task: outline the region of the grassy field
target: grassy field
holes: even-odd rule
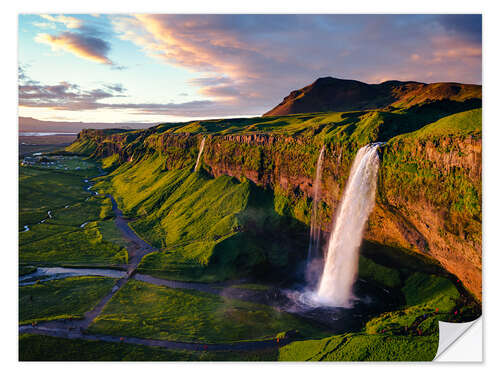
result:
[[[167,350],[168,349],[121,343],[119,344],[96,341],[76,340],[36,335],[22,334],[19,340],[19,360],[24,361],[271,361],[276,360],[278,353],[277,349],[246,351],[220,351],[216,352],[208,351],[195,352]]]
[[[90,332],[189,342],[198,342],[213,343],[271,339],[283,331],[296,330],[306,337],[325,337],[324,329],[321,329],[287,313],[282,313],[266,306],[241,301],[224,299],[218,296],[195,291],[178,290],[131,280],[112,298],[94,324],[89,328]]]
[[[388,267],[377,263],[369,258],[364,256],[360,256],[359,261],[358,277],[367,280],[371,281],[383,286],[391,288],[398,288],[401,284],[401,277],[400,273],[397,269]]]
[[[32,225],[38,223],[42,220],[47,217],[47,211],[62,207],[82,201],[89,197],[89,193],[84,190],[84,183],[82,177],[75,174],[52,170],[44,170],[32,167],[20,167],[19,172],[19,224],[21,228],[25,225]]]
[[[84,276],[86,277],[75,277],[38,283],[33,285],[23,286],[19,288],[19,324],[59,319],[82,318],[84,313],[92,309],[95,304],[110,291],[116,280],[109,278]]]
[[[54,228],[51,224],[40,224],[33,227],[33,233],[43,238],[29,242],[22,241],[20,245],[19,259],[20,263],[42,265],[90,265],[101,266],[122,264],[124,262],[118,259],[123,249],[121,246],[105,240],[99,226],[98,222],[91,222],[83,228],[71,226],[69,230],[61,231],[68,226]],[[62,230],[54,234],[53,230]]]
[[[311,340],[294,342],[279,349],[278,361],[431,361],[434,357],[436,353],[438,345],[438,340],[437,336],[418,337],[408,337],[385,335],[348,334],[344,335],[334,336],[320,340]]]
[[[457,135],[461,136],[476,135],[482,131],[482,108],[470,110],[444,117],[435,122],[429,124],[414,132],[408,134],[402,135],[395,139],[396,140],[400,138],[405,139],[440,138],[444,136]]]
[[[124,264],[128,262],[125,249],[126,243],[111,219],[113,215],[111,202],[109,198],[91,195],[84,187],[90,174],[96,175],[98,170],[95,162],[73,156],[71,157],[58,157],[57,164],[50,165],[43,169],[31,166],[20,168],[20,228],[24,230],[24,225],[28,225],[29,230],[19,232],[19,262],[24,265],[85,265],[104,266]]]

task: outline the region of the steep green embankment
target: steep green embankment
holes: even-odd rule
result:
[[[145,257],[141,269],[178,278],[198,278],[210,280],[242,275],[259,270],[279,270],[305,256],[312,201],[315,167],[320,148],[325,145],[319,213],[323,231],[328,231],[357,150],[367,143],[377,141],[389,142],[381,150],[382,157],[376,207],[370,217],[365,237],[371,243],[420,253],[439,262],[462,280],[467,288],[481,299],[481,108],[469,110],[457,104],[446,106],[427,103],[406,109],[321,113],[259,118],[212,120],[164,124],[145,130],[108,134],[102,131],[84,130],[70,150],[93,150],[92,156],[114,171],[97,185],[100,189],[112,193],[126,213],[137,218],[131,225],[140,235],[165,251]],[[203,136],[206,140],[200,173],[192,172]],[[389,283],[398,283],[397,278],[390,278]],[[365,261],[367,267],[377,268]]]
[[[228,176],[221,176],[214,179],[205,173],[192,173],[192,167],[168,170],[164,169],[165,160],[158,152],[145,157],[136,163],[125,163],[95,186],[114,195],[125,214],[140,218],[130,224],[140,235],[162,251],[148,255],[138,269],[145,272],[177,279],[212,281],[245,276],[252,272],[265,273],[267,269],[285,268],[295,262],[289,262],[289,256],[298,258],[294,246],[304,246],[306,238],[289,237],[288,232],[293,231],[294,224],[291,218],[279,216],[272,208],[272,196],[245,179],[241,181]],[[300,233],[305,232],[302,223]]]

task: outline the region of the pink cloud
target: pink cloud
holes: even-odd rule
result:
[[[53,50],[64,50],[78,57],[98,63],[112,65],[111,60],[106,56],[110,48],[108,43],[99,38],[78,33],[65,32],[58,35],[53,35],[44,33],[38,34],[35,38],[36,42],[50,45]]]

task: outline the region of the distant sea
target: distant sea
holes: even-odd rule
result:
[[[19,136],[44,136],[67,135],[75,135],[79,133],[61,132],[19,132]]]

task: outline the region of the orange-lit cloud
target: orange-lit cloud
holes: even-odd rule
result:
[[[432,54],[434,58],[433,62],[440,63],[438,62],[452,61],[458,59],[462,60],[469,59],[482,59],[482,50],[481,45],[465,40],[453,38],[446,36],[436,36],[431,39],[431,42],[434,48]]]
[[[53,35],[44,33],[38,34],[35,38],[36,42],[50,45],[53,50],[63,50],[69,52],[78,57],[102,64],[112,65],[112,61],[107,57],[110,47],[108,43],[99,38],[78,33],[65,32],[58,35]]]

